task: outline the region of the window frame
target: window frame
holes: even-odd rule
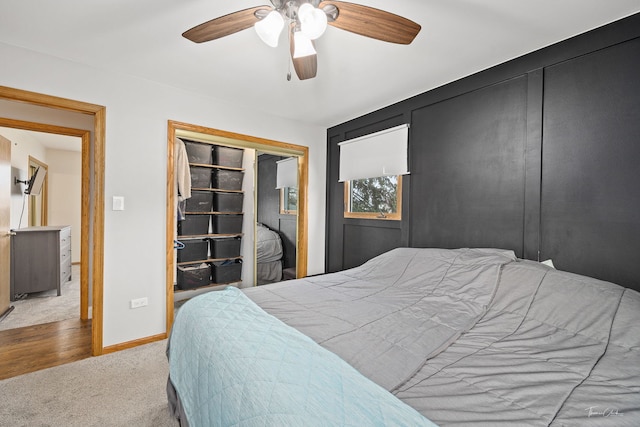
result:
[[[280,193],[279,191],[280,198],[279,209],[279,213],[282,215],[297,215],[297,206],[296,209],[285,209],[285,190],[293,188],[291,187],[282,187],[284,188],[280,188]],[[297,188],[296,190],[295,188],[296,192],[297,194]]]
[[[403,175],[397,175],[397,184],[396,188],[397,196],[396,198],[397,202],[397,212],[381,214],[380,212],[375,213],[373,212],[350,212],[351,188],[351,181],[344,181],[344,218],[364,219],[387,220],[399,221],[402,220],[402,187]]]

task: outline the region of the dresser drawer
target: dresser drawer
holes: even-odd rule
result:
[[[65,228],[60,231],[60,237],[59,235],[60,241],[60,247],[62,248],[68,245],[71,245],[71,228]]]
[[[62,263],[67,261],[67,260],[71,261],[71,245],[69,244],[65,246],[60,248],[60,262]]]
[[[62,262],[61,261],[60,270],[60,283],[64,283],[70,280],[71,280],[72,270],[72,266],[70,257],[68,257],[66,261]]]

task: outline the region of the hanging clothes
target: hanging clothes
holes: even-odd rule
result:
[[[186,199],[191,198],[191,179],[189,163],[185,145],[181,139],[176,137],[174,143],[174,172],[176,177],[178,193],[177,204],[177,220],[181,221],[185,219]]]
[[[174,143],[175,173],[178,186],[178,200],[181,201],[185,200],[191,197],[191,178],[188,158],[185,145],[181,139],[176,137]]]

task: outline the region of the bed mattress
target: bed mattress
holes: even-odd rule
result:
[[[280,236],[274,231],[263,225],[258,222],[256,230],[256,255],[258,263],[267,263],[280,260],[283,254],[282,244]]]
[[[243,290],[260,309],[300,332],[353,367],[365,377],[438,425],[553,425],[640,426],[640,293],[614,284],[555,270],[539,263],[515,259],[513,252],[487,249],[462,249],[456,250],[399,248],[375,258],[359,267],[341,272]]]

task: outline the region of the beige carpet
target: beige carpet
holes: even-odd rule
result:
[[[102,356],[92,358],[0,381],[0,425],[16,427],[24,426],[35,427],[53,426],[78,427],[102,426],[161,427],[175,427],[179,425],[169,414],[165,390],[169,364],[165,356],[166,340]]]
[[[0,330],[5,330],[38,324],[46,323],[76,318],[80,318],[80,265],[72,265],[72,280],[62,285],[61,290],[61,296],[57,296],[57,291],[53,290],[28,294],[26,298],[11,302],[14,307],[14,309],[4,320],[0,321]]]

